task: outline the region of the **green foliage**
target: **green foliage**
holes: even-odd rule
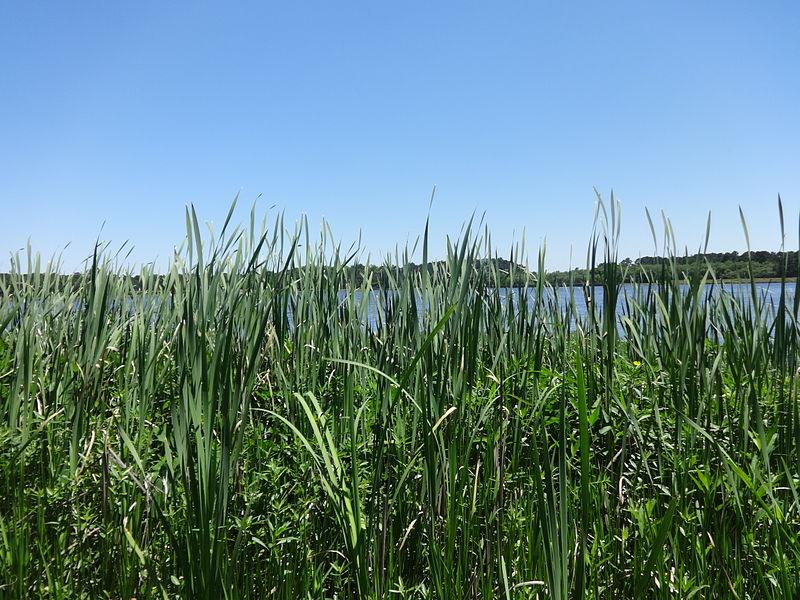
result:
[[[187,238],[167,274],[124,272],[98,250],[86,272],[65,279],[32,257],[0,282],[0,598],[610,598],[791,598],[800,595],[800,405],[798,401],[798,301],[783,278],[778,302],[765,302],[753,284],[747,296],[717,289],[723,263],[744,264],[748,281],[761,276],[758,252],[747,261],[670,256],[670,228],[666,228],[665,260],[618,261],[619,208],[600,204],[584,273],[605,287],[570,288],[561,298],[545,278],[543,255],[534,275],[511,259],[498,259],[469,223],[442,263],[427,261],[427,230],[421,241],[422,264],[414,265],[407,250],[382,267],[351,264],[325,231],[315,243],[305,225],[287,232],[279,216],[270,227],[229,228],[233,207],[220,234],[203,239],[194,210],[187,211]],[[781,255],[787,277],[794,255]],[[637,272],[646,284],[628,283]]]
[[[673,265],[677,268],[679,276],[685,280],[709,271],[720,281],[748,281],[752,272],[754,278],[764,280],[796,279],[798,275],[798,252],[782,252],[759,251],[740,253],[734,251],[726,253],[700,253],[682,256],[647,256],[632,260],[628,258],[621,261],[618,266],[624,273],[622,282],[627,284],[657,281],[665,270],[670,271]],[[601,264],[595,272],[582,268],[577,268],[570,271],[551,271],[546,274],[546,278],[549,283],[556,286],[564,285],[605,284]]]

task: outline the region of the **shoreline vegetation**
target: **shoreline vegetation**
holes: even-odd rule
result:
[[[755,251],[739,253],[735,251],[726,253],[699,253],[684,257],[648,256],[633,260],[627,258],[615,264],[614,269],[619,277],[619,282],[625,285],[653,282],[664,278],[668,270],[670,277],[684,284],[689,283],[693,276],[708,274],[710,282],[723,284],[796,282],[798,274],[798,252]],[[502,258],[476,259],[475,269],[486,285],[495,284],[502,288],[535,286],[539,274],[523,265]],[[404,266],[382,265],[341,265],[347,278],[354,283],[354,289],[364,290],[366,281],[373,290],[386,289],[389,282],[409,273],[418,274],[425,266],[408,261]],[[577,268],[567,271],[544,271],[544,282],[553,287],[596,285],[605,285],[604,276],[606,265],[602,263],[590,268]],[[77,290],[82,280],[82,273],[65,274],[51,273],[57,288],[63,290]],[[447,272],[448,262],[443,260],[429,262],[427,268],[429,276]],[[142,291],[141,275],[124,273],[116,276],[130,279],[130,284],[135,291]],[[8,283],[20,274],[0,273],[0,294],[9,287]],[[302,267],[287,271],[289,277],[302,277]],[[166,280],[167,275],[149,274],[154,279]],[[335,267],[329,267],[332,275]]]
[[[424,269],[411,265],[406,252],[392,266],[353,267],[325,229],[315,245],[306,225],[288,232],[280,219],[261,227],[232,227],[233,204],[221,232],[203,238],[197,214],[188,208],[186,237],[167,273],[126,272],[99,249],[84,272],[66,277],[37,262],[0,279],[0,598],[119,599],[461,599],[754,598],[773,600],[800,597],[800,296],[787,283],[798,253],[749,253],[746,258],[670,257],[638,265],[619,260],[619,206],[599,203],[584,276],[604,287],[586,286],[586,309],[579,312],[573,293],[563,302],[550,293],[522,294],[512,303],[496,289],[521,282],[539,291],[558,283],[497,259],[488,241],[466,225],[462,240],[449,244],[445,262],[427,264],[427,229],[421,240]],[[762,265],[780,269],[776,293],[768,302],[759,294],[703,293],[714,279],[776,277]],[[630,278],[638,272],[651,285],[618,303]],[[376,295],[345,293],[359,289],[379,289]],[[375,309],[374,327],[364,326]]]

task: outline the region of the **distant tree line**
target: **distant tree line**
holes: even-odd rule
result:
[[[710,269],[718,280],[732,281],[749,279],[751,275],[756,279],[779,279],[783,277],[794,279],[798,277],[798,252],[781,252],[759,251],[741,253],[734,252],[698,254],[676,257],[643,256],[635,260],[628,258],[615,265],[597,264],[594,269],[578,268],[568,271],[551,271],[545,273],[545,280],[552,285],[583,285],[590,282],[602,285],[608,273],[613,273],[615,279],[626,283],[656,281],[677,276],[685,279]],[[331,281],[347,282],[349,287],[393,289],[394,283],[409,273],[422,274],[426,268],[430,276],[447,272],[450,267],[445,261],[436,261],[425,264],[406,263],[400,266],[387,263],[382,266],[356,264],[315,266],[315,276]],[[535,284],[537,273],[519,264],[503,258],[476,260],[463,268],[471,268],[475,284],[490,287],[518,287]],[[45,274],[24,275],[0,273],[0,295],[6,290],[13,294],[13,287],[20,285],[43,285]],[[77,290],[87,273],[49,274],[56,289],[63,291]],[[142,290],[142,282],[139,275],[122,273],[109,276],[128,280],[132,291]],[[294,267],[285,274],[284,282],[308,275],[302,267]],[[149,274],[149,278],[157,282],[163,282],[165,275]]]
[[[751,276],[756,279],[779,279],[783,277],[794,279],[798,277],[798,252],[781,252],[757,251],[740,253],[733,251],[722,253],[701,253],[676,257],[645,256],[634,260],[627,258],[619,263],[615,276],[627,283],[656,281],[665,277],[672,279],[676,273],[679,278],[687,279],[694,274],[703,274],[708,268],[717,279],[727,281],[748,280]],[[607,265],[599,264],[592,270],[584,268],[577,268],[570,271],[554,271],[546,274],[548,282],[554,285],[582,285],[591,281],[603,285]]]
[[[445,261],[433,261],[426,264],[419,264],[411,262],[399,266],[388,263],[380,266],[357,264],[349,265],[316,267],[319,276],[329,280],[337,278],[341,281],[352,282],[355,288],[391,289],[395,287],[395,282],[406,278],[409,273],[422,276],[426,270],[430,277],[447,273],[451,266]],[[503,258],[478,259],[463,267],[472,269],[472,277],[476,285],[483,285],[487,287],[519,287],[531,284],[535,276],[523,266]],[[289,278],[301,277],[303,268],[299,267],[289,271]]]
[[[308,273],[305,267],[293,267],[284,274],[282,283],[289,283],[294,280],[311,277],[326,281],[330,284],[337,281],[341,287],[354,288],[374,288],[391,289],[409,273],[421,275],[426,270],[430,276],[446,274],[449,268],[445,261],[433,261],[424,265],[411,262],[398,266],[387,263],[381,266],[357,264],[343,265],[314,265],[314,273]],[[462,267],[472,269],[471,274],[476,285],[491,287],[520,287],[532,282],[533,276],[525,267],[502,258],[476,260]],[[87,278],[87,272],[68,274],[18,274],[0,273],[0,297],[6,292],[13,295],[15,287],[48,285],[50,289],[66,292],[74,292],[81,288],[81,282]],[[106,275],[111,279],[126,280],[116,282],[129,285],[132,292],[140,291],[144,285],[139,275],[123,273]],[[167,275],[149,274],[150,285],[164,283]],[[266,272],[266,276],[275,278],[277,283],[278,273]]]
[[[77,291],[81,287],[81,283],[86,279],[86,273],[77,272],[72,274],[44,273],[22,274],[0,273],[0,297],[7,293],[12,295],[18,286],[31,286],[37,288],[47,285],[50,290],[69,293]],[[120,274],[108,276],[112,278],[128,280],[133,290],[138,291],[142,289],[140,275]],[[153,275],[154,279],[164,279],[163,275]]]

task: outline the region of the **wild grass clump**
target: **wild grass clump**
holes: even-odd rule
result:
[[[605,285],[555,290],[545,284],[542,256],[537,271],[511,274],[525,286],[505,291],[489,239],[468,225],[441,268],[427,268],[427,230],[421,241],[423,269],[408,269],[411,250],[399,251],[390,264],[353,271],[326,229],[316,243],[304,223],[288,232],[280,218],[268,227],[230,228],[233,206],[219,235],[203,239],[195,211],[187,211],[187,237],[167,273],[127,272],[98,249],[83,274],[64,282],[53,265],[15,260],[11,275],[2,280],[0,320],[0,598],[553,598],[792,598],[800,596],[800,414],[798,400],[798,301],[793,285],[782,280],[778,303],[766,302],[753,283],[747,296],[724,290],[709,268],[694,269],[687,285],[675,259],[645,283],[625,287],[616,249],[620,232],[618,206],[612,201],[609,213],[599,203],[596,232],[590,243],[587,276],[601,278]],[[524,250],[515,247],[511,268]]]

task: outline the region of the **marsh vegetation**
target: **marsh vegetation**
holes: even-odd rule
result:
[[[616,247],[620,233],[617,206],[600,207],[586,270],[602,276],[603,289],[572,287],[562,303],[545,282],[543,262],[520,277],[532,293],[520,293],[514,303],[497,291],[509,275],[498,270],[488,238],[468,225],[436,268],[409,269],[413,248],[399,250],[391,263],[355,274],[327,231],[317,238],[304,226],[288,232],[281,219],[234,228],[203,238],[195,212],[187,211],[187,238],[167,273],[126,272],[99,251],[74,285],[62,286],[55,264],[18,263],[3,284],[0,317],[0,598],[486,598],[794,598],[800,593],[800,406],[798,399],[798,299],[783,281],[774,301],[765,301],[753,284],[750,296],[707,292],[716,275],[707,264],[691,271],[689,281],[666,243],[665,259],[628,296]],[[427,265],[427,229],[416,250]],[[508,263],[513,270],[524,249],[517,248]],[[372,299],[379,304],[372,323],[368,313]]]

